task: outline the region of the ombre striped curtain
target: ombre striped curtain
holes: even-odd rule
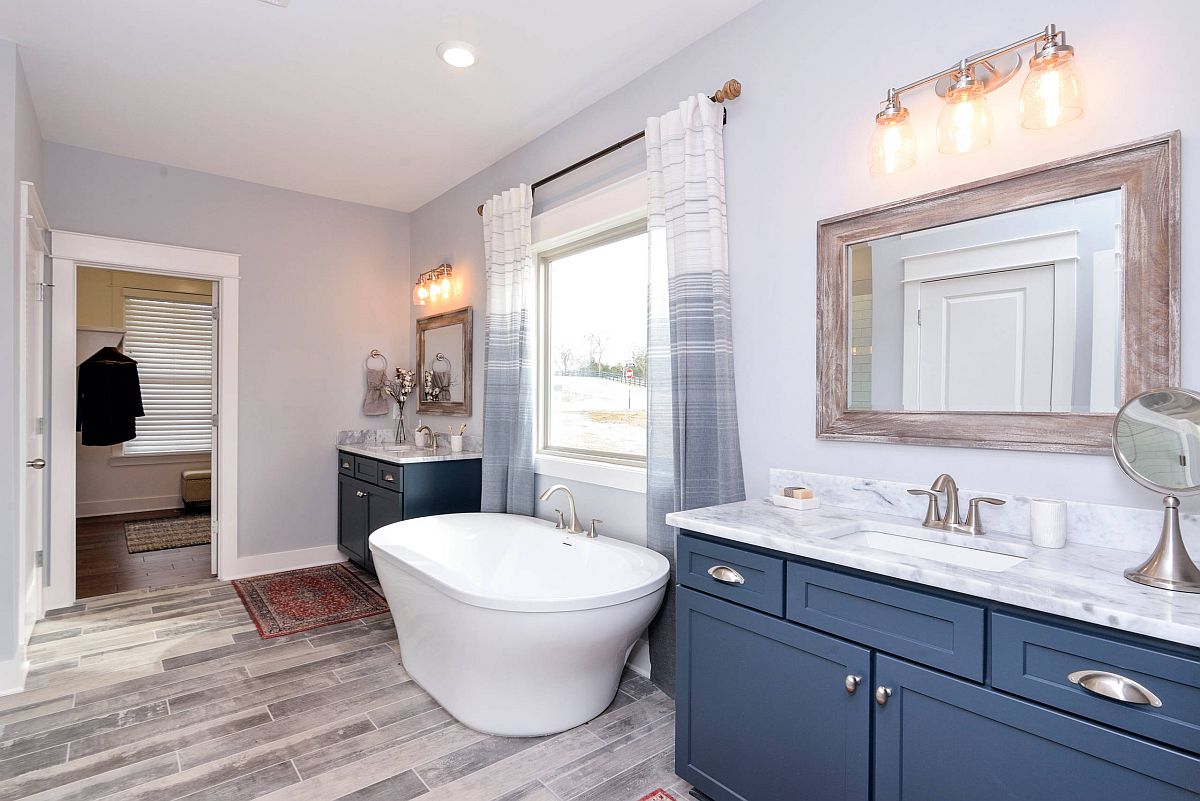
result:
[[[673,567],[666,600],[650,631],[652,681],[673,696],[675,683],[674,530],[663,521],[669,512],[737,501],[745,498],[736,410],[726,223],[723,148],[723,116],[721,106],[699,94],[662,117],[648,119],[646,133],[649,191],[650,266],[648,369],[647,533],[649,546],[668,557]]]
[[[485,355],[484,436],[482,466],[482,511],[532,515],[534,510],[535,486],[533,459],[534,404],[533,313],[535,298],[535,274],[530,249],[533,200],[530,187],[523,184],[491,198],[483,207],[487,294],[485,325]]]

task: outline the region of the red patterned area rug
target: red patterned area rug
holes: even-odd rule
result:
[[[380,614],[388,611],[386,600],[362,581],[343,565],[338,564],[271,574],[236,580],[232,582],[263,639],[274,638]]]
[[[663,789],[659,788],[642,797],[639,801],[676,801],[675,797]]]

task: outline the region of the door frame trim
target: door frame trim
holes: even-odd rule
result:
[[[81,265],[211,280],[216,283],[217,327],[217,354],[215,410],[219,423],[216,430],[214,505],[218,515],[214,540],[217,550],[219,579],[236,575],[238,554],[238,449],[238,327],[240,256],[236,254],[56,230],[51,230],[51,255],[55,288],[52,297],[50,433],[50,485],[54,494],[50,517],[50,584],[46,587],[43,609],[70,607],[75,601],[76,438],[75,433],[76,380],[75,361],[77,314],[77,267]]]

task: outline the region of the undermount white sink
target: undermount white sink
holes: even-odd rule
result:
[[[1003,572],[1023,562],[1027,557],[996,550],[988,550],[924,537],[918,532],[900,534],[864,528],[836,538],[842,542],[877,550],[991,572]]]

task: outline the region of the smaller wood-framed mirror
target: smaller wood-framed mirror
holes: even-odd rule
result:
[[[1125,400],[1151,388],[1178,385],[1180,239],[1179,132],[821,221],[818,225],[817,318],[818,438],[827,439],[1087,453],[1110,453],[1113,419]]]
[[[472,371],[472,307],[465,308],[419,319],[416,324],[418,358],[417,385],[419,414],[468,416],[472,414],[471,395]]]

